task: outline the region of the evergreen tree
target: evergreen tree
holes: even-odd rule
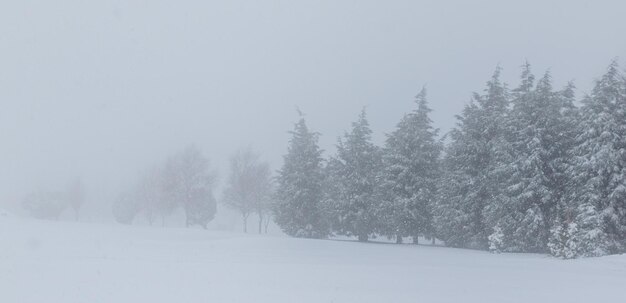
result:
[[[573,198],[576,208],[574,222],[577,226],[578,255],[587,256],[596,256],[617,253],[626,251],[626,80],[619,70],[617,62],[613,62],[606,73],[596,83],[590,95],[584,98],[581,110],[581,126],[576,149],[574,150],[575,160],[571,173],[575,194]]]
[[[357,236],[359,241],[367,241],[369,236],[374,233],[376,225],[376,217],[379,204],[378,176],[382,166],[380,149],[371,142],[371,132],[364,109],[356,122],[352,123],[352,131],[345,134],[343,140],[339,139],[337,146],[337,155],[331,158],[328,165],[329,180],[328,185],[331,193],[328,200],[330,209],[332,209],[332,228],[335,233],[351,236]]]
[[[500,249],[507,251],[534,252],[543,252],[548,249],[547,245],[551,230],[556,219],[557,208],[565,193],[567,163],[569,159],[567,151],[572,147],[573,137],[571,120],[568,114],[574,110],[573,99],[566,96],[571,95],[572,85],[568,86],[564,92],[553,92],[550,74],[546,73],[534,87],[534,77],[530,71],[530,65],[526,64],[523,68],[521,86],[514,91],[513,107],[507,123],[510,128],[509,146],[514,159],[512,163],[502,163],[506,178],[506,197],[499,201],[493,199],[489,209],[492,213],[489,217],[488,224],[494,232],[502,233],[503,237]]]
[[[457,127],[449,133],[450,141],[446,149],[443,165],[444,172],[441,180],[435,219],[438,235],[448,246],[488,249],[488,236],[493,232],[486,227],[485,213],[489,204],[494,204],[504,198],[500,187],[503,178],[502,163],[510,162],[510,151],[508,147],[506,121],[508,111],[509,97],[506,87],[500,80],[501,70],[498,66],[487,86],[484,95],[474,94],[471,102],[464,109],[461,115],[457,116]]]
[[[318,238],[326,237],[329,232],[328,222],[322,206],[323,193],[322,188],[323,181],[322,162],[322,152],[318,146],[318,134],[309,130],[302,116],[291,133],[292,137],[289,142],[288,151],[284,158],[283,167],[278,171],[275,211],[275,221],[287,235],[299,237]]]
[[[381,208],[381,220],[385,223],[380,226],[381,233],[390,237],[395,236],[397,242],[401,242],[403,236],[412,236],[414,243],[417,243],[418,236],[423,235],[434,238],[433,217],[432,209],[436,194],[436,187],[439,174],[439,159],[442,147],[437,138],[438,130],[433,128],[429,115],[431,111],[427,104],[425,88],[416,97],[417,108],[404,116],[392,133],[388,135],[383,153],[383,161],[385,168],[383,172],[384,185],[384,203]]]

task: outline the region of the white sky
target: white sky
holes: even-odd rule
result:
[[[365,105],[378,143],[382,143],[385,132],[390,132],[403,113],[412,109],[414,95],[427,84],[435,125],[445,131],[454,125],[454,117],[468,100],[472,91],[481,90],[498,63],[504,68],[504,78],[515,87],[520,65],[528,58],[538,75],[550,68],[558,86],[574,79],[581,93],[589,89],[593,79],[601,74],[612,58],[626,55],[626,2],[614,1],[224,1],[1,1],[0,5],[0,204],[14,204],[26,192],[36,188],[61,189],[71,178],[81,175],[93,197],[110,199],[141,170],[190,143],[198,144],[211,159],[224,179],[229,155],[238,148],[249,144],[264,154],[276,170],[280,165],[292,124],[297,120],[296,105],[305,112],[310,126],[322,134],[321,144],[328,152]]]

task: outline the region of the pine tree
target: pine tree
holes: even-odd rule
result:
[[[596,83],[590,95],[584,98],[581,110],[581,131],[577,139],[577,146],[574,151],[575,167],[570,171],[575,194],[573,198],[576,208],[574,222],[577,226],[577,238],[580,245],[577,255],[586,256],[597,256],[622,252],[626,251],[626,80],[619,70],[617,62],[613,62],[606,73]]]
[[[328,186],[332,188],[327,202],[333,214],[332,225],[333,231],[339,234],[351,236],[357,236],[359,241],[367,241],[369,236],[373,234],[377,225],[376,220],[379,201],[378,178],[382,163],[380,149],[372,143],[371,133],[364,109],[356,122],[352,123],[352,132],[344,134],[344,139],[339,141],[337,145],[337,154],[330,159],[328,166],[329,179]]]
[[[500,80],[501,70],[498,66],[487,86],[484,95],[474,94],[471,102],[464,109],[461,115],[457,116],[457,127],[449,133],[450,142],[447,146],[443,163],[444,172],[441,179],[435,218],[438,236],[449,246],[488,249],[488,237],[492,232],[486,225],[486,214],[488,205],[503,200],[500,186],[502,182],[502,163],[510,162],[506,124],[509,100],[507,88]]]
[[[298,237],[319,238],[327,237],[329,231],[328,222],[322,206],[323,192],[322,152],[318,146],[318,134],[309,130],[302,116],[291,133],[292,137],[289,142],[288,151],[284,158],[283,167],[278,171],[275,212],[275,221],[287,235]]]
[[[412,236],[415,244],[418,240],[418,236],[423,235],[434,239],[433,216],[432,209],[436,194],[437,180],[439,176],[439,159],[442,147],[437,138],[438,130],[433,127],[429,115],[431,111],[427,104],[426,91],[424,88],[416,97],[417,108],[404,116],[392,133],[388,135],[383,153],[383,161],[385,168],[383,172],[384,194],[380,217],[383,223],[380,227],[381,234],[391,237],[395,236],[397,242],[401,242],[404,236]]]
[[[573,141],[568,113],[572,111],[574,106],[571,98],[566,98],[573,87],[568,86],[565,93],[553,91],[550,74],[546,73],[534,87],[534,77],[530,71],[530,65],[526,64],[523,68],[521,86],[514,91],[513,107],[507,123],[510,128],[510,146],[514,161],[510,163],[503,163],[503,169],[506,173],[506,198],[500,201],[494,200],[495,204],[490,207],[494,212],[489,223],[490,227],[497,228],[503,234],[502,249],[506,251],[535,252],[545,252],[548,248],[547,244],[553,224],[557,219],[557,208],[565,193],[566,178],[565,174],[569,160],[567,152],[572,146]]]

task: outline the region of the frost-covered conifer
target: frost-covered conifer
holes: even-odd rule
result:
[[[326,237],[329,232],[328,221],[322,207],[323,191],[322,152],[318,146],[318,134],[309,130],[302,117],[291,132],[292,136],[289,142],[288,151],[284,158],[283,166],[278,173],[277,182],[275,211],[275,221],[286,234],[297,237],[320,238]]]
[[[449,133],[450,142],[447,146],[443,163],[444,172],[439,185],[440,189],[437,201],[435,219],[438,235],[448,246],[488,249],[488,237],[493,231],[487,228],[485,214],[488,205],[502,199],[501,187],[502,179],[502,163],[510,163],[509,150],[506,138],[506,125],[507,109],[509,101],[506,87],[500,80],[500,69],[498,66],[487,86],[484,95],[476,94],[458,117],[457,127]]]
[[[327,183],[330,188],[327,202],[332,213],[331,218],[333,232],[350,236],[357,236],[359,241],[367,241],[369,236],[374,233],[377,223],[377,213],[380,206],[379,183],[379,177],[382,166],[380,149],[371,142],[371,132],[364,109],[356,122],[352,123],[352,130],[344,135],[344,138],[339,140],[337,147],[337,154],[329,160],[328,166],[329,182]]]
[[[534,87],[534,77],[530,71],[530,67],[527,63],[523,68],[521,86],[514,91],[513,107],[508,117],[510,153],[513,157],[512,163],[502,163],[506,181],[506,197],[502,200],[493,200],[489,209],[493,214],[488,221],[491,228],[498,226],[504,235],[503,251],[544,252],[548,250],[547,244],[553,225],[557,218],[557,207],[564,197],[567,183],[566,173],[569,156],[568,152],[573,142],[573,128],[569,114],[574,108],[572,99],[568,97],[572,87],[566,87],[565,92],[555,92],[552,88],[550,73],[546,73]]]
[[[431,111],[427,104],[425,88],[416,97],[417,108],[404,116],[392,133],[388,135],[383,153],[383,161],[385,168],[383,172],[383,204],[380,211],[381,229],[381,234],[391,237],[396,236],[397,242],[401,242],[402,236],[411,236],[416,244],[419,235],[434,238],[433,217],[433,205],[435,201],[437,183],[440,171],[439,166],[442,146],[437,137],[438,130],[433,127],[429,115]]]
[[[606,73],[596,83],[590,95],[584,98],[581,110],[581,126],[574,155],[574,166],[571,171],[572,188],[575,192],[574,201],[576,208],[574,219],[578,229],[577,235],[580,245],[578,254],[582,256],[596,256],[626,251],[626,81],[620,71],[617,63],[613,62]]]

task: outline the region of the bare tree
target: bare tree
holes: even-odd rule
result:
[[[264,162],[259,162],[254,172],[255,176],[254,186],[253,202],[255,210],[258,216],[258,231],[260,235],[262,232],[263,222],[266,221],[265,227],[265,231],[267,234],[267,226],[270,220],[270,208],[272,183],[271,182],[271,171],[268,163]]]
[[[262,233],[262,228],[263,220],[268,208],[269,195],[271,187],[270,171],[268,163],[260,161],[260,156],[249,148],[238,150],[231,158],[230,165],[231,170],[227,186],[224,192],[224,202],[229,206],[239,211],[242,216],[243,222],[243,231],[247,233],[247,220],[250,214],[256,212],[259,216],[259,233]]]
[[[177,205],[181,205],[185,211],[187,227],[196,224],[206,228],[209,221],[214,218],[216,211],[216,201],[213,195],[213,188],[216,178],[216,174],[210,169],[209,160],[202,153],[199,149],[194,146],[190,146],[181,152],[169,158],[164,169],[163,180],[164,198],[168,199]]]
[[[174,199],[168,199],[164,190],[164,169],[158,167],[154,167],[144,173],[139,182],[136,191],[138,202],[141,206],[144,214],[150,225],[152,225],[158,216],[160,216],[162,225],[164,226],[166,216],[172,213],[177,206]]]

